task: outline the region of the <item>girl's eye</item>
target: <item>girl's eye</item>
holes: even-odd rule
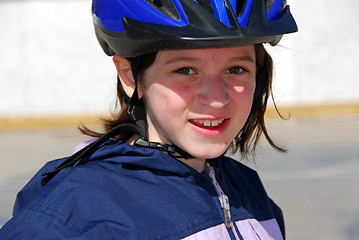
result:
[[[184,67],[182,68],[178,69],[174,72],[184,75],[190,75],[195,74],[195,71],[190,67]]]
[[[247,71],[243,68],[238,66],[234,66],[230,68],[226,71],[226,73],[233,74],[242,74],[240,73]]]

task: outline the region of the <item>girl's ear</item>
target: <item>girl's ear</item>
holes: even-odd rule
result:
[[[130,61],[125,58],[116,55],[116,56],[113,57],[113,61],[116,67],[119,78],[122,86],[127,96],[130,97],[132,96],[136,85],[133,76],[131,68],[131,64]],[[142,95],[139,90],[139,98],[143,97],[142,96]],[[138,89],[140,89],[139,86]]]

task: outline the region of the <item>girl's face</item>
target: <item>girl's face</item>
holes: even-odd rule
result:
[[[246,46],[211,49],[177,50],[162,51],[158,53],[154,62],[145,72],[139,87],[144,97],[147,113],[149,141],[165,143],[173,143],[197,158],[202,159],[217,157],[224,153],[243,126],[250,112],[255,86],[256,67],[255,50],[253,45]]]

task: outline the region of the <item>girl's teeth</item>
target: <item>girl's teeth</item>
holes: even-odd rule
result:
[[[212,120],[214,121],[208,120],[194,120],[194,122],[196,122],[200,124],[202,124],[207,127],[211,126],[215,126],[213,127],[217,126],[224,121],[224,119],[221,119],[217,120]]]
[[[209,120],[204,120],[204,124],[203,122],[204,126],[210,126],[211,125],[211,121]]]
[[[212,126],[218,126],[219,121],[217,120],[213,121],[212,122]]]

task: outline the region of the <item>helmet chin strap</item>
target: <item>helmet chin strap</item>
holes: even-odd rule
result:
[[[135,57],[131,59],[131,67],[134,80],[135,84],[135,88],[133,94],[131,98],[128,98],[126,94],[125,93],[127,107],[126,112],[129,117],[131,121],[135,123],[139,130],[140,134],[141,137],[147,139],[147,131],[146,114],[144,106],[142,101],[138,97],[138,78],[139,72],[141,65],[142,58],[140,55],[139,57]],[[124,92],[121,83],[119,83],[121,87],[122,91],[123,94]]]
[[[171,156],[177,159],[180,158],[187,159],[196,158],[194,157],[185,151],[173,144],[167,144],[156,142],[150,142],[146,139],[140,138],[136,140],[134,144],[138,147],[142,147],[156,149],[167,153]]]
[[[167,144],[156,142],[149,142],[147,135],[148,135],[147,128],[146,113],[143,102],[142,100],[138,98],[138,81],[139,71],[141,66],[142,56],[138,56],[130,59],[131,63],[131,67],[135,84],[135,88],[132,96],[130,99],[125,93],[126,104],[127,102],[127,107],[126,111],[131,121],[135,123],[139,133],[140,133],[140,138],[135,141],[135,146],[156,149],[167,153],[171,156],[175,158],[183,158],[185,159],[194,158],[194,157],[174,144]],[[121,91],[124,95],[124,92],[121,83]]]

